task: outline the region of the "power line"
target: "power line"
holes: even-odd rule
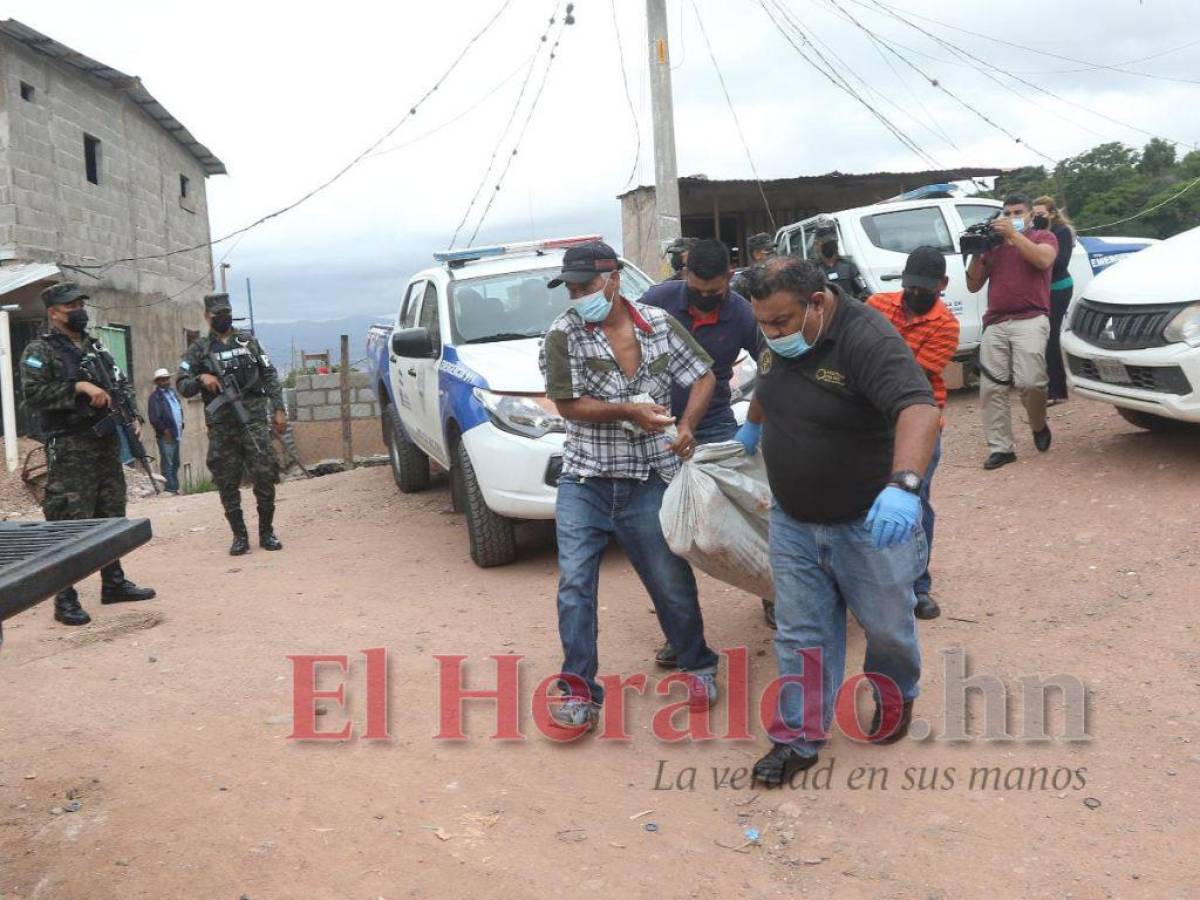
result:
[[[844,92],[865,108],[903,145],[923,160],[933,165],[938,165],[934,159],[896,126],[882,113],[876,109],[839,75],[836,70],[814,45],[796,22],[792,21],[783,7],[776,1],[774,12],[766,0],[758,0],[759,5],[775,27],[803,60],[820,75]],[[824,67],[811,60],[797,40],[812,49],[813,53],[824,63]],[[785,20],[793,29],[794,35],[780,21],[777,15]]]
[[[161,253],[115,259],[102,264],[76,266],[73,268],[98,270],[102,273],[116,265],[168,258],[180,254],[205,249],[245,233],[296,208],[335,183],[387,140],[409,119],[416,115],[418,108],[449,78],[479,39],[483,37],[512,4],[513,0],[503,0],[499,8],[469,40],[443,73],[403,116],[379,138],[328,179],[306,193],[295,201],[219,238],[194,245]]]
[[[567,27],[575,23],[572,15],[573,3],[567,3],[566,14],[551,47],[538,91],[534,96],[517,139],[484,209],[477,221],[471,236],[467,243],[468,247],[472,246],[502,188],[505,179],[513,161],[517,156],[521,145],[543,94],[552,68],[557,57],[557,49]]]
[[[1185,194],[1198,184],[1200,184],[1200,176],[1185,185],[1180,191],[1168,198],[1131,216],[1114,221],[1080,230],[1078,233],[1092,232],[1128,222],[1139,218],[1167,205]]]
[[[887,50],[919,74],[936,89],[940,90],[976,117],[1007,136],[1016,143],[1021,144],[1032,152],[1056,165],[1057,159],[1032,146],[1021,137],[1015,134],[948,89],[940,80],[929,75],[915,64],[892,49],[877,35],[860,22],[836,0],[828,0],[857,27]]]
[[[724,78],[714,52],[706,29],[695,0],[691,0],[691,4],[704,41],[730,112],[755,180],[773,232],[777,231],[778,227],[751,152],[747,142]]]
[[[614,30],[618,52],[618,58],[625,95],[635,130],[636,144],[635,156],[630,175],[625,185],[627,187],[634,182],[637,177],[641,160],[642,142],[639,119],[632,98],[624,59],[624,55],[616,9],[616,0],[610,0]]]
[[[460,220],[455,229],[448,245],[448,249],[452,249],[478,201],[491,174],[501,147],[520,110],[527,89],[536,68],[537,61],[555,23],[562,0],[556,0],[546,28],[539,36],[537,48],[529,62],[529,66],[509,116],[499,134],[481,178]]]
[[[1108,65],[1075,58],[1025,45],[957,26],[923,15],[883,3],[876,4],[897,13],[902,12],[909,16],[926,21],[938,26],[1020,50],[1084,66],[1082,69],[1064,70],[1060,72],[1050,72],[1042,74],[1064,74],[1098,70],[1103,70],[1152,79],[1199,85],[1200,81],[1137,71],[1123,68],[1124,65],[1145,61],[1185,49],[1200,43],[1200,39],[1146,57],[1117,64]]]
[[[1152,138],[1157,137],[1175,145],[1195,148],[1195,144],[1161,136],[1125,122],[1058,95],[1051,91],[1021,76],[994,65],[974,54],[930,32],[916,23],[909,21],[879,0],[870,1],[886,14],[924,35],[938,44],[971,60],[982,66],[993,68],[1025,86],[1060,102],[1074,107],[1109,122]],[[864,0],[849,0],[857,5],[866,7]]]

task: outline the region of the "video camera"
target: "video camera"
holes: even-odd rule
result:
[[[964,260],[969,256],[982,254],[1003,244],[1005,239],[994,231],[993,223],[1001,215],[999,210],[987,219],[966,228],[959,238],[959,247]]]

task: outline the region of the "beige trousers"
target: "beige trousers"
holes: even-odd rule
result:
[[[1008,321],[988,326],[983,335],[980,356],[983,372],[980,379],[980,394],[985,435],[990,452],[1013,453],[1015,449],[1009,393],[1010,386],[1016,389],[1026,410],[1031,430],[1036,433],[1045,427],[1048,378],[1046,364],[1046,349],[1050,331],[1049,317],[1039,316],[1034,318]],[[1011,384],[996,384],[988,374]]]

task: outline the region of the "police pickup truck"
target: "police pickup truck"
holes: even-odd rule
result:
[[[467,516],[471,559],[482,568],[510,563],[516,556],[515,525],[519,520],[554,519],[556,484],[561,467],[564,424],[546,393],[538,362],[539,347],[547,328],[570,303],[565,287],[549,289],[546,284],[559,272],[565,248],[601,238],[590,236],[484,247],[433,254],[437,264],[410,278],[393,323],[372,326],[367,339],[369,363],[381,409],[383,434],[397,487],[406,494],[429,486],[431,461],[450,474],[453,507]],[[621,291],[627,298],[637,300],[654,282],[627,261],[621,273]]]
[[[939,248],[946,254],[949,283],[943,300],[960,321],[960,344],[956,358],[965,359],[973,355],[982,338],[982,318],[986,308],[986,290],[972,295],[966,288],[965,264],[960,254],[958,237],[966,228],[989,219],[1002,209],[1000,201],[968,196],[946,196],[954,193],[952,185],[930,185],[889,201],[829,214],[817,215],[780,229],[775,237],[779,253],[812,258],[816,225],[831,218],[836,225],[841,255],[853,258],[871,293],[900,290],[900,277],[908,254],[916,247],[926,245]],[[1075,283],[1074,297],[1080,297],[1095,274],[1133,252],[1137,252],[1155,242],[1145,238],[1102,238],[1082,237],[1077,240],[1068,269]]]

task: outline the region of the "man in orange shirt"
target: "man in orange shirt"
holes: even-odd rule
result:
[[[901,279],[903,291],[875,294],[866,301],[889,320],[906,342],[929,381],[939,408],[944,410],[947,400],[947,391],[942,373],[957,351],[960,328],[958,320],[943,303],[941,296],[948,284],[945,255],[935,247],[917,247],[908,257]],[[920,491],[923,513],[923,524],[929,548],[932,554],[935,514],[930,502],[930,485],[941,456],[940,433]],[[940,609],[931,596],[932,582],[928,567],[913,587],[918,600],[914,613],[919,619],[932,619],[940,615]]]

